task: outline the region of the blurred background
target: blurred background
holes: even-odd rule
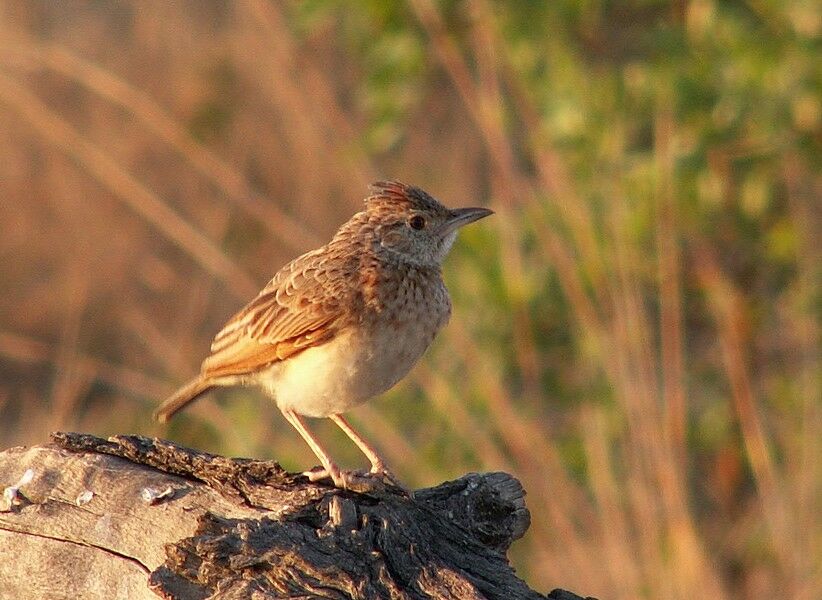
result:
[[[0,10],[0,447],[44,443],[50,430],[158,435],[213,452],[277,459],[291,471],[313,466],[317,460],[270,402],[250,389],[210,394],[164,429],[150,420],[152,407],[197,371],[215,332],[289,259],[324,242],[360,205],[372,180],[393,177],[421,186],[450,206],[488,204],[498,215],[463,230],[444,271],[454,302],[454,318],[413,374],[391,392],[349,415],[410,486],[429,486],[469,471],[506,470],[523,481],[534,524],[510,554],[522,577],[543,593],[557,586],[604,598],[822,598],[822,410],[820,384],[820,221],[822,121],[822,10],[816,0],[526,1],[292,2],[168,2],[4,0]],[[363,467],[366,461],[331,423],[316,421],[313,428],[347,467]]]

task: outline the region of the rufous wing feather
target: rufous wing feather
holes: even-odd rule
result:
[[[321,251],[312,251],[284,266],[259,295],[229,320],[212,342],[212,353],[202,364],[202,377],[215,378],[253,373],[267,366],[290,357],[308,348],[328,342],[335,336],[341,323],[340,295],[337,289],[328,289],[335,277],[328,277],[326,261],[320,261]]]

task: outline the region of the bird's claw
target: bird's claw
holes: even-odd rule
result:
[[[380,477],[380,478],[394,487],[399,489],[405,493],[408,497],[413,498],[413,491],[402,483],[397,476],[382,463],[378,463],[373,465],[370,471],[371,475]]]
[[[364,473],[350,470],[342,470],[333,465],[331,469],[319,467],[303,473],[310,481],[317,482],[326,479],[330,479],[336,488],[354,491],[368,491],[374,488],[373,479]]]
[[[385,483],[399,489],[409,497],[413,497],[413,492],[399,481],[397,477],[383,465],[375,465],[369,472],[348,470],[341,470],[334,465],[330,468],[319,467],[302,473],[311,481],[315,482],[330,478],[337,488],[360,492],[371,491],[384,486]]]

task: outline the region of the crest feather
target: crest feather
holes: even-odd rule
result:
[[[365,200],[367,208],[379,205],[392,205],[408,209],[420,210],[436,212],[447,210],[442,204],[422,189],[414,186],[408,185],[396,180],[376,181],[369,186],[372,192]]]

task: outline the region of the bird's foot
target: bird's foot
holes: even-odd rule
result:
[[[413,491],[404,485],[395,474],[386,467],[384,463],[378,462],[373,464],[370,471],[370,475],[379,477],[386,482],[405,493],[409,498],[413,498]]]
[[[337,488],[360,492],[365,492],[375,490],[375,482],[373,478],[364,473],[350,470],[341,470],[335,465],[331,465],[331,468],[318,467],[309,471],[303,473],[310,481],[315,482],[326,479],[330,479]]]
[[[329,478],[337,488],[359,492],[364,492],[380,490],[384,490],[386,483],[400,490],[409,497],[413,498],[413,492],[401,483],[397,477],[383,465],[377,464],[369,472],[348,470],[341,470],[335,464],[329,468],[319,467],[303,473],[310,481],[315,482]]]
[[[336,487],[345,488],[346,478],[346,472],[340,469],[335,465],[333,464],[328,467],[316,467],[312,470],[303,472],[303,475],[307,477],[310,481],[315,482],[325,479],[331,479]]]

